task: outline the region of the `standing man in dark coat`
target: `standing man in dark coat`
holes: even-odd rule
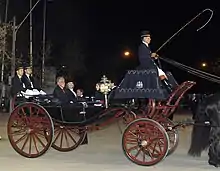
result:
[[[153,69],[158,71],[158,74],[163,85],[167,90],[170,94],[172,91],[172,86],[168,83],[168,79],[166,75],[157,65],[155,61],[159,56],[155,53],[151,53],[151,51],[149,45],[151,41],[151,35],[149,31],[142,31],[141,34],[142,43],[140,45],[138,51],[138,55],[140,64],[139,69]]]
[[[14,97],[19,93],[22,91],[25,92],[26,90],[25,84],[23,83],[22,78],[24,72],[23,67],[17,67],[16,69],[16,73],[14,77],[12,78],[12,82],[11,93],[12,97]]]

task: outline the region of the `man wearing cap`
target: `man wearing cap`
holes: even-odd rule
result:
[[[30,66],[26,66],[25,68],[24,66],[24,73],[22,77],[22,81],[24,82],[26,88],[31,90],[36,89],[40,91],[41,90],[40,86],[34,78],[33,79],[32,72],[32,68]]]
[[[165,73],[159,68],[154,60],[158,58],[159,56],[159,55],[155,53],[151,53],[151,51],[149,45],[151,41],[151,35],[149,31],[142,31],[141,34],[142,43],[140,45],[138,50],[138,54],[139,58],[140,66],[139,68],[144,69],[153,69],[158,70],[158,74],[161,80],[163,85],[166,87],[169,92],[172,92],[172,87],[167,81],[168,79]]]
[[[16,75],[12,78],[12,82],[11,93],[12,97],[13,97],[22,91],[24,92],[26,89],[25,85],[22,80],[22,77],[24,72],[23,67],[18,66],[20,67],[16,67]]]

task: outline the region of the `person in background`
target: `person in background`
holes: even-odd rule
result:
[[[86,101],[86,99],[84,97],[83,93],[84,93],[83,89],[77,89],[77,91],[76,92],[78,101]]]
[[[97,82],[96,86],[95,97],[96,100],[104,100],[104,96],[100,91],[100,86]]]
[[[77,97],[83,97],[83,93],[84,93],[83,89],[77,89],[77,92],[76,90]]]

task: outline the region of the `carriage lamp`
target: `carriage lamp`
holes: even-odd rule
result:
[[[99,90],[103,95],[104,93],[105,101],[105,107],[108,108],[108,100],[107,96],[108,98],[108,94],[112,89],[113,87],[114,89],[114,83],[110,82],[112,81],[110,80],[104,75],[103,75],[100,82],[98,83],[99,85]]]

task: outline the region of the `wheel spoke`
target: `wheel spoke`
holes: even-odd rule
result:
[[[32,135],[29,135],[30,142],[29,145],[29,154],[31,154],[32,142]]]
[[[25,139],[25,138],[28,134],[27,133],[25,134],[16,141],[15,140],[15,144],[18,144],[20,142]]]
[[[63,129],[61,129],[61,135],[60,146],[62,149],[63,141]]]
[[[46,146],[39,137],[35,134],[34,134],[36,138],[45,149]]]
[[[64,133],[64,136],[66,141],[67,147],[71,147],[69,145],[69,142],[67,136],[67,129]]]
[[[27,133],[27,137],[21,149],[23,151],[25,146],[26,146],[27,143],[30,137],[29,133],[28,135]]]
[[[139,148],[139,145],[136,145],[132,147],[126,150],[129,152],[138,148]]]
[[[73,138],[68,129],[66,129],[66,132],[74,143],[77,144],[76,140]]]
[[[37,145],[36,138],[35,140],[36,135],[35,134],[31,135],[34,137],[32,137],[33,139],[34,145],[37,152],[38,154],[39,152]]]

